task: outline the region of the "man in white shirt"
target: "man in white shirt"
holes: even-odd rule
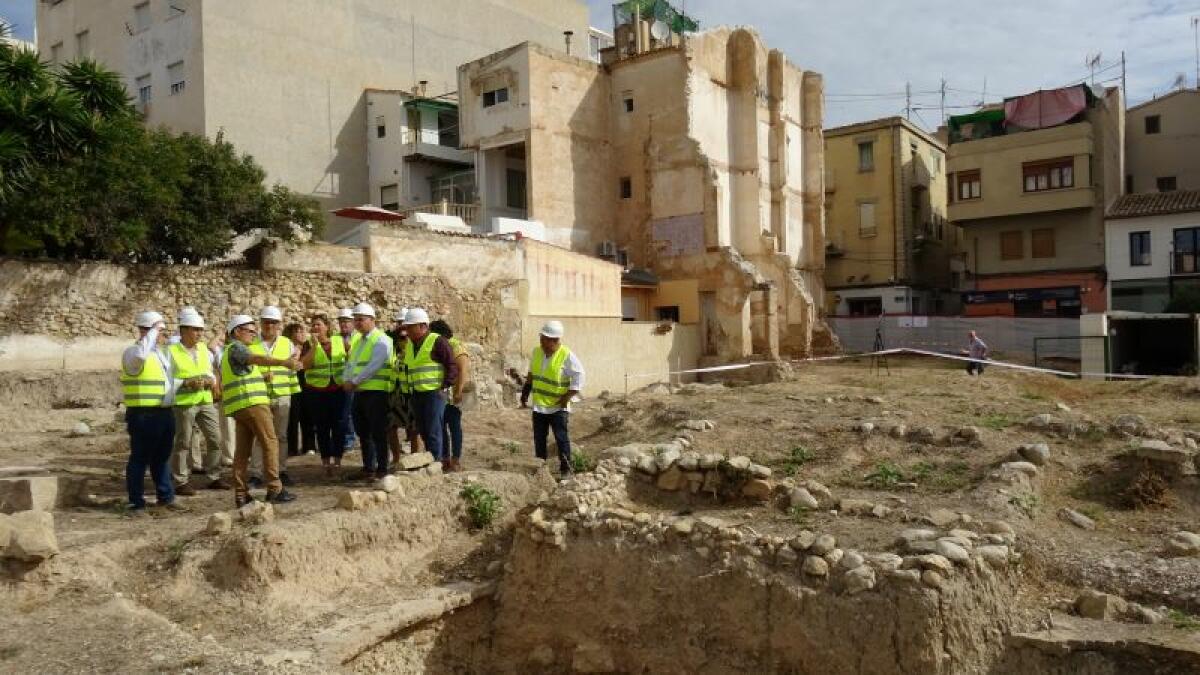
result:
[[[169,463],[171,458],[175,431],[173,408],[176,387],[171,359],[164,348],[167,341],[166,326],[161,314],[151,311],[140,313],[135,321],[139,336],[137,341],[123,352],[120,377],[131,449],[126,468],[126,484],[131,515],[146,516],[143,481],[148,468],[154,482],[158,507],[174,510],[187,510],[176,503]]]
[[[547,459],[548,432],[553,431],[559,457],[560,476],[567,477],[572,471],[569,431],[570,403],[577,398],[584,385],[585,377],[582,363],[575,354],[561,343],[564,332],[562,322],[549,320],[540,331],[539,346],[532,351],[530,369],[521,398],[521,406],[525,406],[532,394],[533,406],[532,416],[535,454],[540,459]]]
[[[982,375],[984,369],[984,365],[983,361],[987,359],[989,351],[987,346],[978,336],[974,330],[969,332],[969,345],[966,351],[968,358],[973,359],[967,363],[966,372],[970,375]]]

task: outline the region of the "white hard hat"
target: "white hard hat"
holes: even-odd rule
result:
[[[552,320],[545,323],[541,329],[540,334],[549,338],[562,338],[564,334],[564,328],[562,323],[556,320]]]
[[[340,308],[337,313],[337,319],[353,319],[353,311],[349,308]]]
[[[281,310],[277,306],[271,305],[263,307],[260,313],[260,319],[278,321],[282,322],[283,318]]]
[[[138,314],[135,320],[135,326],[142,328],[151,328],[160,322],[164,321],[163,317],[160,313],[153,311],[145,311]]]
[[[359,303],[353,308],[352,313],[355,316],[366,316],[374,318],[376,315],[374,308],[370,304],[364,303]]]
[[[205,323],[202,317],[194,307],[185,307],[179,313],[177,319],[179,326],[183,327],[206,328]]]
[[[398,310],[393,321],[403,323],[406,317],[409,310],[408,308],[402,308]]]
[[[403,322],[404,325],[428,324],[430,321],[428,314],[423,308],[411,308],[406,311]]]
[[[227,324],[227,333],[231,333],[238,327],[248,324],[254,324],[255,322],[254,318],[245,314],[239,314],[232,317]]]

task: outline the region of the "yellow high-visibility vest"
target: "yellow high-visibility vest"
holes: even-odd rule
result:
[[[196,355],[194,359],[182,343],[173,343],[168,348],[168,352],[172,361],[176,379],[182,382],[192,378],[206,375],[213,378],[213,371],[210,354],[205,342],[199,342],[195,348]],[[177,393],[174,403],[175,407],[192,407],[196,405],[209,404],[213,402],[212,390],[204,389],[188,391],[181,389]]]
[[[282,366],[264,366],[264,370],[271,374],[271,380],[268,384],[269,395],[273,399],[294,394],[300,391],[299,382],[296,372]],[[283,336],[277,336],[269,356],[273,358],[286,360],[292,357],[293,343],[287,338]],[[248,347],[252,353],[262,356],[268,356],[264,343],[260,339]]]
[[[123,365],[121,371],[120,380],[122,387],[124,405],[128,408],[151,407],[161,407],[166,396],[168,383],[166,373],[162,364],[157,355],[152,353],[145,359],[141,372],[134,374],[126,373]]]
[[[442,384],[445,378],[445,367],[432,359],[432,352],[437,340],[441,337],[436,333],[430,332],[426,337],[419,350],[415,351],[411,338],[406,344],[403,361],[405,374],[411,392],[423,392],[436,391],[442,388]]]
[[[312,349],[314,350],[313,367],[305,372],[305,380],[308,385],[319,388],[328,387],[331,381],[339,385],[343,384],[343,373],[345,361],[345,350],[341,336],[330,339],[330,354],[326,353],[324,349],[316,338],[311,339]]]
[[[564,375],[563,370],[571,352],[564,346],[560,346],[547,363],[543,350],[539,346],[534,348],[531,357],[532,391],[532,398],[535,405],[546,407],[560,407],[559,401],[570,389],[570,379]]]
[[[393,385],[393,370],[391,366],[393,359],[391,340],[380,329],[376,328],[363,339],[359,340],[354,346],[350,359],[353,364],[352,376],[356,377],[363,371],[370,360],[375,346],[382,339],[388,344],[389,354],[384,366],[369,379],[358,384],[357,389],[363,391],[376,391],[391,392]]]
[[[222,412],[227,416],[246,408],[256,405],[270,405],[270,397],[267,385],[258,366],[252,365],[249,372],[244,375],[234,375],[228,359],[229,347],[226,347],[221,359]]]

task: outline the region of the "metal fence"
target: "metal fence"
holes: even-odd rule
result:
[[[994,358],[1004,358],[1032,361],[1035,355],[1040,358],[1080,359],[1079,320],[1074,318],[975,317],[894,316],[879,317],[828,317],[826,321],[848,352],[868,352],[874,348],[877,328],[881,330],[885,348],[905,347],[954,353],[967,349],[969,331],[974,330],[988,346]],[[1037,341],[1041,338],[1077,338]]]

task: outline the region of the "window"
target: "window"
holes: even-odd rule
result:
[[[51,46],[50,57],[51,63],[56,65],[62,63],[63,42],[58,42]]]
[[[955,174],[952,172],[947,173],[947,180],[946,184],[947,192],[947,203],[951,204],[955,202]]]
[[[621,177],[619,187],[621,199],[631,199],[633,195],[631,177]]]
[[[407,130],[406,142],[415,143],[421,141],[421,130],[422,122],[420,110],[415,107],[409,107],[406,114],[407,118]]]
[[[134,29],[135,33],[139,33],[148,30],[151,24],[150,11],[150,3],[147,1],[134,6],[133,10],[134,14]]]
[[[386,118],[383,116],[377,116],[375,120],[376,138],[386,138]]]
[[[935,173],[940,173],[942,169],[941,162],[942,164],[942,158],[940,154],[936,151],[932,151],[931,156]]]
[[[439,111],[437,115],[438,133],[438,145],[447,147],[458,148],[460,139],[459,132],[458,116],[457,111]]]
[[[1197,263],[1200,252],[1200,228],[1183,228],[1174,231],[1174,244],[1172,274],[1192,274],[1200,272],[1200,267]]]
[[[186,84],[183,60],[167,66],[168,79],[170,83],[170,95],[176,95],[182,93],[185,89]]]
[[[981,170],[970,170],[956,173],[957,185],[957,197],[959,201],[981,198]]]
[[[1023,259],[1023,231],[1008,231],[1000,233],[1001,260],[1018,260]]]
[[[1158,192],[1166,192],[1175,191],[1177,188],[1176,177],[1172,176],[1167,177],[1158,177],[1156,180],[1156,184]]]
[[[88,30],[83,30],[75,35],[76,45],[76,54],[78,59],[90,58],[91,54],[90,47],[90,34]]]
[[[874,167],[873,148],[874,144],[872,140],[857,143],[858,148],[859,168],[859,172],[866,172],[873,171]]]
[[[882,297],[868,297],[866,298],[852,298],[847,300],[847,303],[850,316],[878,316],[883,314],[882,301]]]
[[[626,97],[623,99],[624,111],[627,113],[632,113],[634,110],[634,101],[632,97]]]
[[[380,204],[382,208],[395,211],[399,208],[399,193],[397,184],[381,185],[380,192]]]
[[[148,106],[152,99],[151,76],[148,74],[136,78],[135,85],[137,90],[138,102],[142,107]]]
[[[656,320],[661,321],[669,321],[677,323],[680,321],[680,310],[679,306],[663,306],[655,308],[656,316]]]
[[[859,214],[859,236],[863,238],[872,237],[876,236],[877,232],[875,213],[875,202],[862,202],[858,204]]]
[[[1031,234],[1032,252],[1032,258],[1051,258],[1055,257],[1055,238],[1054,229],[1050,228],[1043,229],[1034,229]]]
[[[483,97],[483,107],[486,108],[507,102],[508,100],[508,88],[501,88],[499,89],[484,92]]]
[[[600,62],[601,58],[600,56],[601,44],[599,35],[589,35],[589,55],[592,61],[596,62]]]
[[[515,209],[527,209],[526,192],[526,173],[521,170],[510,168],[506,170],[506,195],[507,207]]]
[[[1151,247],[1150,232],[1146,231],[1129,233],[1130,263],[1131,266],[1149,266],[1151,263]]]
[[[1035,192],[1073,187],[1073,158],[1066,157],[1023,164],[1024,192]]]
[[[1134,191],[1134,178],[1132,174],[1127,174],[1125,178],[1125,194],[1132,194]]]
[[[1147,117],[1144,119],[1145,133],[1148,135],[1159,134],[1161,131],[1161,115],[1152,115]]]

